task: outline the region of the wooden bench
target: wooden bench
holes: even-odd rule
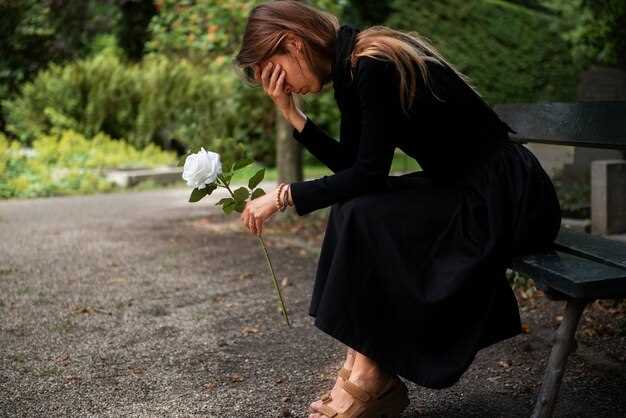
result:
[[[553,247],[544,252],[517,256],[512,261],[511,269],[531,277],[539,288],[552,300],[565,302],[565,313],[555,335],[555,340],[545,372],[543,382],[536,401],[532,417],[551,417],[554,410],[568,355],[576,349],[575,335],[581,315],[587,304],[597,299],[613,299],[626,297],[626,243],[596,235],[570,231],[562,227]],[[568,145],[626,150],[626,102],[590,102],[586,103],[555,103],[496,105],[494,109],[517,133],[511,135],[512,139],[521,143],[531,142],[558,145]]]

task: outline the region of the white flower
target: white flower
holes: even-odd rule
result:
[[[198,153],[188,155],[183,168],[182,178],[186,181],[188,186],[200,189],[204,189],[206,185],[215,181],[218,175],[222,173],[222,168],[219,154],[209,151],[208,152],[202,147]]]

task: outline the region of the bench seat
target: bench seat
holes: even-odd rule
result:
[[[626,243],[594,236],[589,234],[569,231],[561,229],[554,245],[554,249],[522,256],[515,257],[512,262],[511,268],[532,278],[542,290],[553,289],[572,298],[589,299],[602,299],[626,297]]]

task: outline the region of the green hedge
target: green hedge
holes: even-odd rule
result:
[[[561,37],[562,23],[559,18],[517,5],[497,0],[479,0],[470,2],[463,0],[395,0],[392,5],[394,11],[384,24],[402,30],[414,30],[427,38],[460,70],[472,78],[473,82],[486,100],[493,104],[505,102],[529,102],[549,100],[570,100],[574,98],[577,70],[572,62],[569,46]]]
[[[228,138],[245,143],[254,155],[266,156],[273,146],[270,136],[274,122],[273,104],[269,98],[261,96],[262,90],[246,87],[236,76],[225,57],[200,65],[181,59],[171,59],[159,54],[150,54],[139,64],[128,64],[108,50],[92,58],[79,60],[63,66],[53,65],[39,74],[32,82],[24,84],[18,97],[3,103],[7,116],[7,129],[26,145],[46,133],[71,129],[89,138],[101,132],[115,138],[125,139],[135,147],[142,148],[151,143],[163,145],[172,137],[195,148],[203,146],[209,149],[217,138]]]

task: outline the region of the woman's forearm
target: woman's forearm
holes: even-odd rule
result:
[[[306,122],[306,116],[299,108],[295,107],[293,111],[289,114],[288,114],[286,118],[291,125],[299,132],[303,132],[302,131]]]

